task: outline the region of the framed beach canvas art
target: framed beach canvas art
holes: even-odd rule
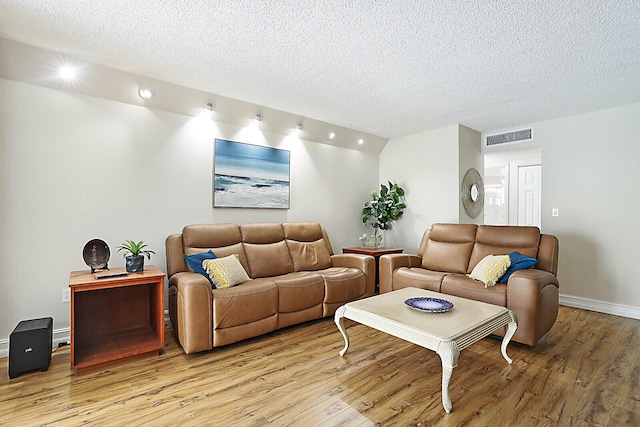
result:
[[[213,207],[248,208],[265,208],[286,209],[290,208],[290,151],[220,139],[216,139],[214,154],[214,180]]]

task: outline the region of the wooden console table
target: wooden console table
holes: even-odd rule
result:
[[[142,273],[130,273],[123,276],[97,279],[89,270],[71,272],[69,282],[71,293],[71,367],[79,372],[88,368],[95,368],[128,358],[139,357],[157,354],[164,348],[164,284],[165,274],[154,266],[147,265]],[[111,272],[125,272],[124,268],[114,268]]]
[[[353,253],[373,256],[375,258],[376,268],[375,276],[376,290],[376,294],[380,293],[379,292],[379,260],[380,256],[388,254],[401,253],[403,252],[403,248],[398,248],[380,247],[376,248],[368,247],[347,247],[342,249],[343,253]]]

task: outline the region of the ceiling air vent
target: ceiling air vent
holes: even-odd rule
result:
[[[532,134],[532,128],[527,128],[529,129],[525,129],[499,134],[486,136],[485,142],[485,146],[488,147],[517,142],[521,142],[530,141],[533,139]]]

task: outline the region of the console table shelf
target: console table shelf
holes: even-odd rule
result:
[[[71,368],[79,371],[128,358],[156,354],[164,348],[164,273],[153,266],[146,266],[144,272],[129,274],[125,276],[98,279],[88,271],[71,272],[69,283],[71,291]],[[116,271],[125,269],[112,269]]]

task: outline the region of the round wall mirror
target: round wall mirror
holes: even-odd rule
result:
[[[474,203],[475,202],[478,200],[479,192],[477,184],[473,184],[471,187],[470,194],[471,199]]]
[[[462,181],[461,190],[461,200],[466,212],[470,217],[475,218],[479,216],[484,204],[484,188],[482,179],[477,169],[471,168],[465,174]]]

